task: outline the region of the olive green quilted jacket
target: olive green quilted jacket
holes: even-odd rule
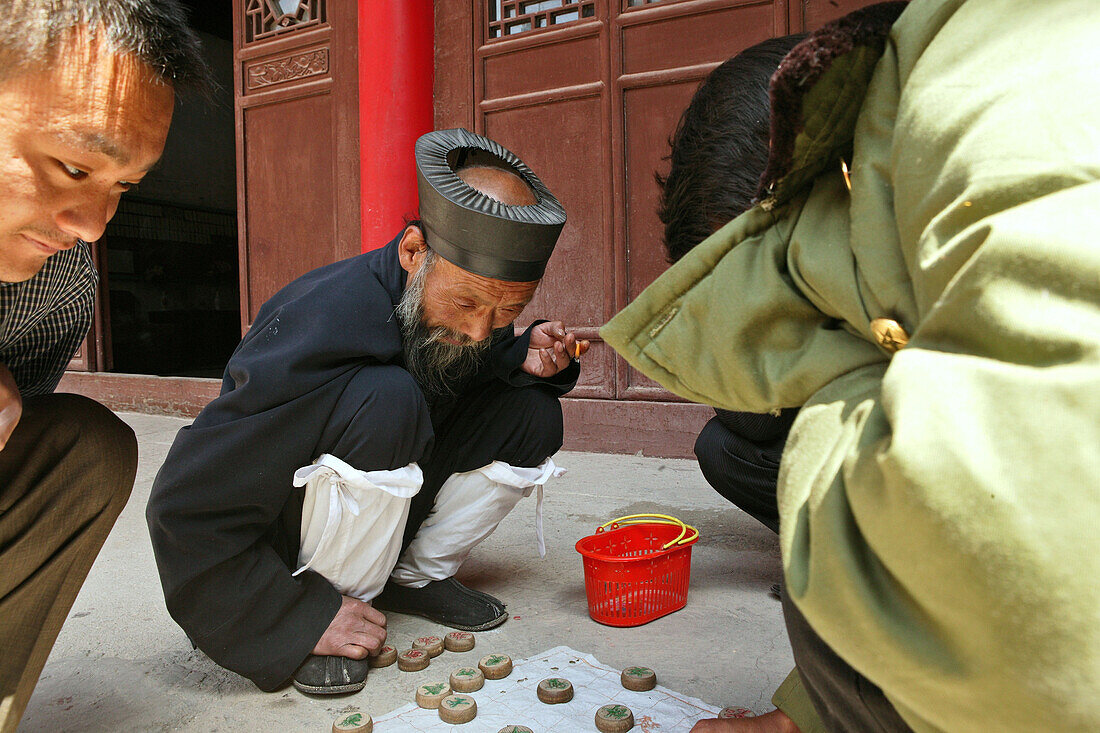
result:
[[[893,25],[883,49],[857,45],[803,91],[792,155],[760,204],[724,227],[668,270],[601,330],[601,335],[636,368],[685,398],[731,410],[762,411],[803,405],[782,460],[779,490],[782,556],[788,593],[817,632],[842,657],[882,689],[916,731],[1100,731],[1100,4],[1093,0],[914,0]],[[908,343],[895,352],[874,337],[870,324],[888,318],[908,334]],[[840,166],[843,158],[851,168],[850,192]]]

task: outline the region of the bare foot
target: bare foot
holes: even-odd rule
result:
[[[795,725],[794,721],[780,710],[776,709],[761,716],[748,718],[719,720],[715,719],[701,720],[691,729],[691,733],[800,733],[799,728]]]

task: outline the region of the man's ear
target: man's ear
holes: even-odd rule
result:
[[[414,225],[408,225],[404,231],[398,245],[400,265],[410,275],[415,274],[422,265],[424,255],[427,250],[427,245],[422,232],[420,228]]]

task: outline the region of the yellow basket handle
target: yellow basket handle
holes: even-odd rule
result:
[[[621,517],[605,523],[597,528],[597,534],[610,526],[613,529],[622,526],[647,523],[666,524],[681,527],[681,532],[676,538],[663,545],[662,549],[667,549],[673,545],[685,544],[696,540],[700,534],[695,527],[686,524],[676,517],[662,514],[635,514]]]

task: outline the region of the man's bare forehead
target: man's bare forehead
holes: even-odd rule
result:
[[[58,144],[69,148],[73,148],[96,154],[105,155],[120,165],[127,165],[130,160],[130,154],[124,145],[107,132],[89,129],[61,129],[52,131],[52,135]]]
[[[159,156],[162,139],[170,120],[174,103],[174,89],[159,81],[144,63],[131,56],[120,56],[92,61],[78,56],[67,60],[61,59],[54,68],[21,74],[0,82],[0,95],[9,109],[18,109],[17,116],[25,120],[26,133],[43,143],[77,155],[91,154],[105,156],[118,166],[148,170]]]
[[[442,279],[450,293],[455,297],[472,299],[484,305],[500,307],[523,307],[532,299],[540,281],[518,282],[495,279],[469,272],[443,258],[439,258],[437,272]]]

